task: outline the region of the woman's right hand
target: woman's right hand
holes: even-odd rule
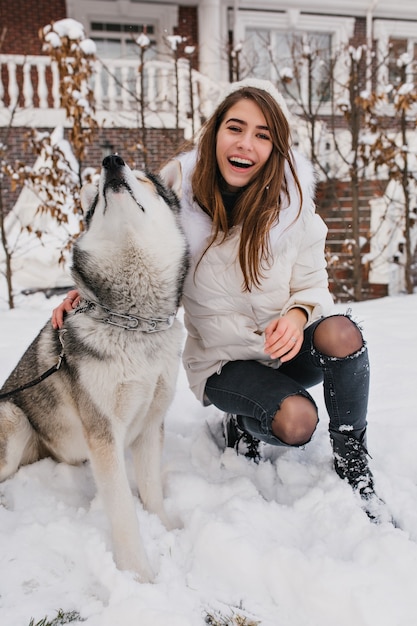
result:
[[[52,315],[52,325],[54,329],[60,329],[63,327],[65,314],[71,311],[79,305],[80,299],[79,291],[74,289],[69,291],[61,304],[53,310]]]

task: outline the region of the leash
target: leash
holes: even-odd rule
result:
[[[62,347],[57,363],[42,374],[38,377],[29,382],[24,384],[17,388],[7,392],[0,393],[0,400],[2,400],[12,396],[19,392],[29,388],[35,386],[50,376],[54,373],[59,370],[65,357],[64,352],[64,346],[63,333],[66,331],[60,331],[59,337]]]
[[[105,317],[93,317],[97,321],[128,330],[135,330],[147,333],[153,333],[169,329],[174,322],[177,313],[172,313],[166,318],[146,318],[129,314],[123,314],[115,312],[101,304],[90,300],[85,300],[74,310],[74,314],[83,313],[92,313],[97,309],[102,309],[105,313]]]

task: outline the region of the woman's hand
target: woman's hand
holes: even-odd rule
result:
[[[273,359],[279,358],[283,363],[289,361],[297,355],[301,347],[303,339],[303,331],[307,318],[306,312],[300,308],[293,308],[280,318],[276,319],[269,323],[265,330],[265,340],[264,349],[267,354]]]
[[[54,329],[60,329],[63,327],[64,319],[65,314],[69,312],[73,309],[77,307],[80,301],[80,298],[78,290],[70,290],[67,294],[62,303],[52,311],[52,325]]]

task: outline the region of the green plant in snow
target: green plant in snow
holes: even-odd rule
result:
[[[34,618],[31,619],[29,626],[62,626],[66,624],[77,622],[81,622],[85,621],[80,615],[77,611],[72,611],[66,612],[59,610],[56,617],[51,620],[47,617],[35,623]]]

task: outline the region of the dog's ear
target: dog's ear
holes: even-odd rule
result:
[[[162,180],[167,187],[173,190],[179,199],[181,199],[182,193],[182,171],[180,161],[173,159],[166,164],[160,171],[159,174]]]
[[[82,208],[85,213],[88,210],[92,204],[97,193],[97,186],[92,183],[87,183],[82,186],[80,193],[80,199]]]

